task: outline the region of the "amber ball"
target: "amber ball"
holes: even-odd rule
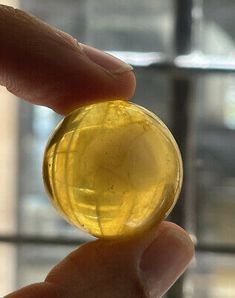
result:
[[[54,205],[64,217],[69,222],[95,236],[101,238],[114,238],[129,237],[145,231],[165,218],[173,207],[178,197],[182,182],[182,165],[180,153],[172,134],[159,118],[148,110],[129,102],[119,100],[103,102],[82,107],[74,111],[62,120],[55,130],[49,141],[44,155],[43,174],[45,186]]]

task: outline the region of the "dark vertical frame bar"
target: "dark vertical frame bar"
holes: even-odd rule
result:
[[[193,23],[192,20],[193,0],[175,0],[175,27],[174,42],[174,46],[175,54],[176,56],[190,53],[191,49],[192,41],[192,27]]]
[[[188,152],[188,138],[190,134],[190,128],[191,116],[190,114],[192,102],[191,103],[192,95],[192,82],[190,76],[175,74],[172,78],[172,103],[171,107],[172,129],[173,134],[175,137],[180,149],[182,155],[184,168],[184,182],[179,200],[171,215],[171,220],[181,226],[186,228],[186,195],[189,181],[188,174],[188,163],[189,159]],[[193,10],[194,0],[175,0],[175,23],[174,46],[175,57],[188,54],[191,52],[192,46],[193,16]],[[183,298],[183,293],[184,277],[181,277],[170,290],[167,295],[168,298]]]
[[[186,224],[185,206],[186,194],[187,185],[188,181],[187,177],[188,161],[188,139],[190,132],[190,123],[191,93],[191,82],[189,79],[181,78],[174,78],[172,81],[172,87],[173,99],[171,108],[172,130],[174,136],[179,146],[181,153],[183,162],[184,170],[184,181],[181,192],[180,197],[171,215],[171,220],[184,228]]]
[[[192,116],[191,114],[192,106],[192,91],[193,85],[192,80],[192,76],[181,73],[177,73],[172,76],[172,103],[171,108],[172,130],[180,149],[182,155],[185,173],[184,182],[179,202],[177,204],[172,213],[171,219],[178,224],[185,227],[185,200],[187,181],[187,174],[188,167],[187,163],[188,159],[188,150]],[[175,0],[175,36],[174,41],[175,57],[182,55],[189,54],[191,50],[193,21],[192,15],[194,0]]]

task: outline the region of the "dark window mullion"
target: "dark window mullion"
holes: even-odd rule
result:
[[[192,88],[193,82],[189,76],[178,75],[172,76],[172,102],[171,113],[173,122],[172,123],[172,130],[181,151],[183,159],[184,171],[185,175],[183,188],[178,202],[171,215],[171,220],[184,228],[186,225],[186,204],[185,204],[187,193],[187,184],[191,182],[188,179],[188,162],[190,158],[188,155],[189,154],[188,145],[188,137],[190,133],[191,123],[190,113],[192,102],[191,103],[192,95]],[[175,0],[175,28],[174,43],[175,57],[182,55],[190,54],[192,45],[193,3],[194,5],[194,0]],[[184,279],[182,276],[170,290],[167,294],[167,298],[183,297],[183,289]]]

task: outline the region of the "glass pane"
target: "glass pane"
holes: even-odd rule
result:
[[[59,262],[64,258],[77,247],[65,245],[63,246],[57,245],[56,246],[50,245],[19,245],[16,247],[11,244],[0,243],[0,260],[1,264],[0,269],[0,298],[7,294],[29,284],[37,282],[42,282],[45,278],[48,272]]]
[[[55,26],[64,31],[69,33],[75,37],[80,41],[84,41],[86,33],[86,17],[87,15],[86,0],[49,0],[45,1],[29,0],[19,0],[20,8],[35,15],[36,16],[51,25]]]
[[[143,69],[135,72],[136,73],[137,87],[135,95],[132,101],[138,104],[143,106],[153,112],[163,120],[167,125],[171,126],[170,119],[169,111],[171,100],[171,83],[168,75],[148,69]]]
[[[13,291],[15,289],[16,283],[16,248],[12,244],[4,243],[0,243],[0,265],[1,263],[0,270],[0,297],[2,297],[8,293]]]
[[[228,255],[207,253],[197,253],[195,261],[185,278],[184,293],[184,298],[196,298],[200,297],[207,298],[231,298],[235,297],[235,259],[232,255]]]
[[[17,180],[17,162],[18,154],[17,150],[18,144],[18,132],[17,113],[18,115],[17,107],[18,109],[17,102],[15,96],[11,95],[4,87],[0,86],[0,96],[1,100],[0,111],[0,215],[0,233],[14,233],[16,230],[16,204]]]
[[[73,35],[80,41],[106,50],[137,51],[162,51],[165,53],[171,53],[171,39],[174,19],[172,14],[173,10],[173,0],[160,1],[150,0],[146,2],[139,0],[134,2],[131,0],[101,0],[97,1],[93,0],[79,0],[81,1],[71,0],[67,1],[61,0],[50,0],[46,1],[28,0],[20,0],[21,7],[48,22]]]
[[[107,50],[132,51],[162,51],[167,54],[170,50],[173,25],[173,3],[171,0],[163,1],[150,0],[146,2],[139,0],[134,2],[131,0],[113,0],[115,1],[103,0],[98,1],[94,0],[89,0],[87,3],[87,31],[86,42],[100,48]]]
[[[231,56],[235,57],[235,33],[234,18],[235,4],[234,0],[225,0],[222,2],[219,0],[203,0],[203,13],[204,15],[203,20],[201,42],[200,49],[204,52],[210,54],[222,55]]]
[[[235,165],[234,161],[235,143],[235,76],[226,76],[212,75],[201,78],[198,85],[197,96],[197,158],[196,162],[197,170],[197,205],[198,233],[199,241],[205,243],[222,245],[227,244],[235,245],[235,239],[234,235],[235,225]]]
[[[62,246],[32,245],[20,245],[18,251],[18,257],[17,280],[17,288],[36,282],[40,282],[44,280],[48,272],[59,262],[77,247],[71,246]]]

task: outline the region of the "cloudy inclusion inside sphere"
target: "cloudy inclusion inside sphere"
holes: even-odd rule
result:
[[[124,101],[108,101],[79,108],[67,116],[58,126],[49,141],[44,155],[43,176],[46,188],[54,205],[70,223],[97,237],[104,238],[120,238],[137,234],[149,228],[166,217],[174,206],[180,190],[182,181],[182,166],[180,154],[175,141],[168,129],[157,116],[143,108],[132,103]]]

